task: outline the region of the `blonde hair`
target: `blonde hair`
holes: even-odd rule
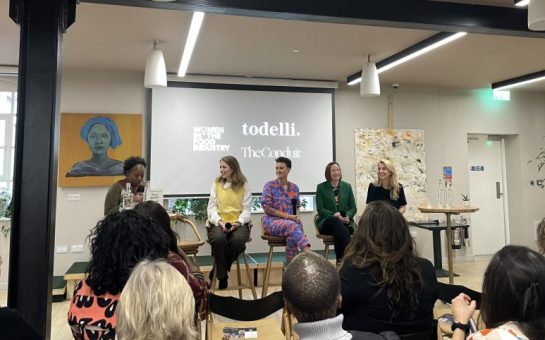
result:
[[[545,254],[545,218],[543,218],[541,222],[538,224],[537,229],[537,243],[539,251],[543,254]]]
[[[194,324],[195,303],[191,289],[184,277],[173,267],[163,260],[154,261],[144,260],[135,267],[128,280],[122,292],[120,300],[116,310],[117,321],[116,332],[120,340],[149,340],[153,339],[172,340],[198,339]]]
[[[393,163],[391,160],[384,158],[379,161],[378,164],[382,163],[391,174],[390,179],[390,183],[387,184],[390,190],[390,198],[393,200],[397,200],[399,197],[400,185],[398,180],[396,171]],[[374,186],[383,186],[378,175],[378,168],[377,171],[377,180]]]

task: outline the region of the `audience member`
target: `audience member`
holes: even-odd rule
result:
[[[0,329],[2,334],[1,338],[5,340],[17,340],[21,339],[30,340],[38,340],[42,338],[25,320],[17,311],[7,308],[0,308]],[[0,278],[1,276],[1,271],[2,259],[0,256]]]
[[[488,328],[469,335],[468,340],[495,339],[532,340],[545,339],[545,258],[540,254],[525,247],[509,245],[503,248],[493,257],[484,274],[481,314],[483,321]],[[452,308],[454,317],[453,332],[452,340],[461,340],[465,338],[469,320],[476,308],[476,304],[467,295],[461,294],[452,300]]]
[[[341,304],[340,285],[339,276],[334,266],[322,257],[312,252],[305,252],[295,257],[287,267],[282,278],[282,290],[287,308],[298,321],[293,327],[301,340],[360,339],[372,340],[377,339],[399,339],[394,333],[381,335],[365,332],[357,332],[350,334],[342,328],[343,314],[337,315],[337,311]]]
[[[168,253],[168,237],[155,221],[134,211],[127,211],[107,216],[94,227],[89,237],[90,242],[91,258],[87,269],[88,277],[76,285],[73,298],[68,311],[68,321],[75,339],[115,339],[116,319],[114,313],[122,290],[129,276],[131,271],[138,262],[146,258],[152,260],[160,258],[166,258]]]
[[[543,254],[545,254],[545,218],[543,218],[541,222],[538,224],[537,231],[537,243],[539,251]]]
[[[368,204],[358,225],[351,242],[347,248],[340,270],[342,299],[342,312],[344,316],[343,328],[350,330],[370,331],[376,333],[384,331],[393,331],[400,335],[430,330],[434,327],[433,308],[438,296],[438,288],[434,266],[428,260],[415,256],[414,241],[410,234],[407,222],[399,211],[388,202],[378,201]]]
[[[208,304],[208,284],[204,278],[203,274],[195,269],[191,261],[183,251],[178,246],[178,238],[176,234],[171,228],[169,215],[161,205],[152,201],[147,201],[137,205],[134,210],[155,220],[162,229],[169,237],[169,243],[168,262],[178,270],[191,287],[196,305],[196,309],[199,314],[201,319],[204,320]]]
[[[119,340],[148,340],[152,339],[171,340],[181,340],[198,339],[194,324],[194,301],[190,287],[177,270],[165,262],[145,260],[138,264],[131,274],[124,288],[116,310],[117,320],[117,334]]]

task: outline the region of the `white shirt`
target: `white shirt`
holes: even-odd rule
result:
[[[216,182],[214,182],[211,188],[211,192],[207,208],[208,219],[211,224],[217,225],[221,219],[218,213],[217,200],[216,186]],[[245,183],[243,189],[244,187],[244,194],[242,204],[242,211],[237,221],[242,224],[246,224],[250,221],[251,213],[251,203],[252,197],[250,189],[247,183]],[[230,182],[224,182],[222,186],[224,190],[230,188],[231,184]]]

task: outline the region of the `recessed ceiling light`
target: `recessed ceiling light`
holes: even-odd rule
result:
[[[154,2],[174,2],[177,0],[151,0]]]
[[[515,6],[519,7],[523,7],[528,5],[530,1],[531,0],[515,0]]]
[[[292,49],[292,52],[294,53],[298,53],[301,51],[298,49]]]

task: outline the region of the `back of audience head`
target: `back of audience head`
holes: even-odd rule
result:
[[[299,322],[313,322],[335,317],[336,312],[340,305],[340,280],[337,272],[334,266],[322,257],[312,252],[304,252],[294,258],[286,268],[282,278],[282,289],[285,301],[288,308]]]
[[[518,322],[524,334],[531,339],[545,339],[545,258],[540,254],[526,247],[509,245],[501,249],[493,258],[485,271],[483,285],[483,296],[481,306],[481,313],[484,323],[490,328],[497,327],[508,321],[514,321]]]
[[[180,252],[177,244],[178,238],[176,234],[172,229],[170,225],[170,219],[167,212],[160,204],[153,201],[148,201],[137,204],[133,210],[134,210],[143,215],[151,218],[157,222],[162,229],[169,237],[169,250],[178,254],[180,254]]]
[[[163,261],[150,261],[144,260],[136,266],[129,278],[121,295],[120,302],[116,309],[117,321],[116,331],[120,340],[144,340],[151,339],[174,340],[197,339],[197,333],[194,327],[194,312],[195,304],[191,289],[186,280],[181,280],[181,275],[174,267]]]
[[[91,259],[87,270],[88,274],[86,281],[96,295],[101,295],[107,292],[115,295],[122,291],[131,271],[138,262],[145,258],[153,260],[160,258],[165,258],[168,254],[168,236],[153,220],[134,211],[125,211],[125,212],[108,215],[93,228],[89,236],[91,252]]]
[[[541,222],[538,224],[537,231],[537,243],[539,251],[543,254],[545,254],[545,218],[543,218]]]
[[[383,201],[376,201],[368,204],[361,218],[351,241],[345,252],[341,268],[349,263],[358,268],[369,268],[373,278],[380,287],[388,286],[388,293],[389,305],[396,316],[404,312],[412,313],[418,306],[418,292],[422,286],[421,269],[416,257],[414,241],[410,234],[407,222],[398,209]]]

